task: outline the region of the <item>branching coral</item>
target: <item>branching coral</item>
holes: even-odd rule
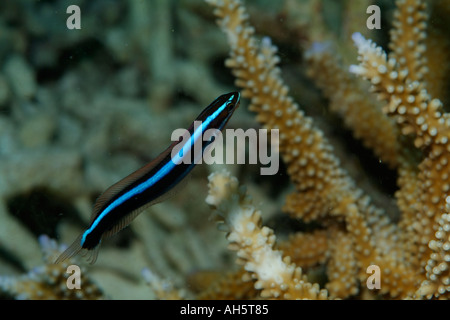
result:
[[[230,249],[237,251],[238,261],[249,274],[244,274],[243,277],[257,280],[254,284],[255,289],[261,290],[260,294],[262,298],[307,299],[327,299],[327,291],[320,290],[318,284],[311,284],[303,273],[301,268],[292,263],[289,256],[283,256],[283,252],[274,248],[276,237],[271,229],[262,225],[260,211],[254,207],[250,198],[243,188],[239,188],[238,180],[226,172],[212,174],[209,178],[209,193],[206,202],[215,208],[223,224],[221,229],[227,230],[227,238],[230,243]]]
[[[88,270],[82,269],[82,291],[67,290],[67,265],[53,265],[47,253],[59,250],[52,240],[40,238],[47,260],[41,268],[35,235],[22,227],[7,199],[16,194],[24,194],[41,185],[66,192],[82,215],[89,215],[92,198],[165,142],[172,128],[180,126],[197,113],[198,105],[229,87],[215,69],[228,50],[217,28],[211,27],[209,7],[201,0],[184,2],[174,11],[171,4],[159,0],[150,14],[165,21],[148,20],[150,6],[120,1],[100,15],[108,27],[96,34],[98,15],[83,11],[83,33],[75,33],[85,41],[73,41],[48,24],[47,8],[61,9],[63,5],[27,6],[26,16],[18,17],[13,13],[23,6],[5,2],[8,20],[4,20],[9,45],[34,44],[10,55],[3,51],[5,75],[0,75],[0,85],[11,86],[9,97],[0,91],[0,123],[2,164],[0,190],[0,240],[5,260],[12,256],[19,263],[4,268],[9,275],[0,277],[1,297],[51,299],[103,298],[97,282],[109,297],[178,299],[182,298],[223,299],[436,298],[449,298],[450,224],[448,120],[450,39],[447,24],[450,9],[448,0],[397,0],[389,43],[384,46],[384,30],[376,32],[366,29],[365,12],[371,1],[288,0],[280,2],[262,2],[281,10],[275,14],[250,2],[251,21],[242,0],[208,0],[232,50],[226,62],[251,109],[262,126],[280,131],[280,153],[293,186],[283,208],[292,220],[251,200],[248,194],[257,194],[274,209],[286,190],[276,190],[276,202],[260,187],[247,180],[248,192],[238,185],[237,179],[223,172],[210,175],[208,203],[214,208],[221,229],[228,233],[225,241],[204,218],[208,206],[186,201],[205,187],[203,174],[173,201],[153,208],[114,243],[104,243],[101,262]],[[348,160],[361,158],[354,152],[343,154],[333,135],[339,128],[323,125],[331,113],[397,177],[397,191],[380,195],[360,182],[363,171]],[[63,67],[58,60],[82,45],[90,46],[95,42],[103,64],[87,57]],[[324,20],[325,3],[335,5],[342,10],[342,23],[334,35],[329,31],[329,17]],[[374,264],[381,268],[381,290],[366,289],[367,267]],[[25,27],[16,35],[15,26],[32,17],[32,8],[46,22],[41,28]],[[258,37],[250,21],[282,48],[284,75],[292,90],[283,81],[276,48],[268,37]],[[60,222],[55,233],[65,242],[77,226],[67,220]],[[40,79],[22,88],[16,84],[19,76],[34,68]],[[255,124],[243,110],[240,117],[233,119],[235,125],[246,128]],[[296,81],[303,70],[291,66],[301,61],[316,90],[307,78]],[[226,241],[239,259],[235,270],[225,246]],[[280,231],[277,218],[285,221],[302,220]],[[49,30],[55,30],[62,42],[56,41]],[[149,79],[152,88],[148,91],[143,79]],[[248,167],[238,167],[249,178]],[[47,70],[59,70],[47,79]],[[145,100],[149,91],[150,111]],[[19,65],[23,72],[11,72]],[[382,43],[386,50],[372,41]]]
[[[45,236],[41,236],[39,240],[43,251],[45,264],[39,267],[36,267],[27,274],[16,278],[12,277],[0,277],[0,291],[3,295],[17,299],[47,300],[50,299],[68,299],[72,300],[85,299],[100,299],[104,298],[102,291],[98,287],[87,275],[86,269],[80,269],[80,288],[69,288],[67,283],[69,277],[72,274],[67,271],[68,266],[75,261],[67,261],[62,264],[53,264],[55,257],[62,251],[57,245],[55,241]]]
[[[359,35],[353,36],[358,47],[361,64],[350,68],[352,72],[371,80],[372,86],[382,102],[372,102],[365,92],[367,88],[355,78],[318,43],[306,56],[311,65],[310,74],[330,99],[332,110],[339,113],[354,133],[385,162],[399,173],[398,183],[399,189],[395,194],[401,214],[397,224],[389,220],[386,213],[372,204],[369,196],[362,191],[341,167],[331,145],[311,119],[304,114],[288,94],[288,89],[281,79],[276,50],[267,37],[258,42],[241,1],[235,0],[206,0],[213,6],[220,26],[226,34],[231,49],[230,58],[225,62],[236,78],[236,85],[242,88],[243,97],[251,98],[250,109],[256,113],[258,121],[268,128],[280,130],[280,152],[297,191],[288,197],[284,209],[292,215],[305,221],[318,221],[325,227],[328,240],[326,265],[329,281],[326,286],[332,297],[347,297],[361,292],[358,282],[365,283],[367,266],[374,264],[379,266],[382,274],[381,294],[394,298],[448,298],[449,287],[448,268],[448,214],[445,207],[449,189],[448,138],[450,123],[440,100],[432,98],[427,91],[427,59],[426,32],[428,15],[424,1],[406,0],[397,1],[390,46],[392,50],[389,56],[379,47]],[[278,270],[263,260],[258,260],[258,267],[253,260],[249,267],[259,280],[257,270]],[[290,244],[284,246],[286,252],[295,252],[292,248],[296,243],[291,236]],[[262,237],[268,236],[267,230],[261,228]],[[231,236],[230,243],[241,242]],[[410,136],[415,140],[413,145],[408,144]],[[245,253],[246,260],[252,253]]]
[[[383,111],[396,120],[404,135],[413,134],[415,146],[423,152],[423,159],[418,166],[419,173],[415,175],[418,199],[415,207],[417,220],[419,224],[418,228],[411,234],[413,241],[410,246],[417,250],[417,258],[416,267],[423,268],[427,257],[432,261],[436,259],[439,243],[448,243],[448,236],[444,229],[448,228],[446,203],[450,188],[448,181],[450,168],[449,159],[450,153],[450,122],[449,115],[444,110],[442,102],[438,99],[431,97],[427,90],[427,84],[424,77],[428,70],[426,60],[421,56],[426,50],[426,22],[425,4],[419,1],[399,1],[398,6],[406,8],[407,22],[401,22],[401,11],[397,16],[397,29],[392,34],[392,41],[396,49],[389,57],[382,48],[365,39],[360,34],[355,34],[353,38],[358,48],[361,62],[359,66],[352,66],[351,71],[370,80],[374,91],[378,93],[380,99],[388,102]],[[450,288],[448,275],[441,273],[449,266],[442,260],[433,277],[435,281],[441,281],[434,292],[434,296],[447,296]],[[408,33],[405,25],[418,26]],[[430,272],[426,276],[430,280]]]

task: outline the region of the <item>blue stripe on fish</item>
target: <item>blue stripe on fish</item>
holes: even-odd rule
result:
[[[118,232],[125,227],[143,210],[149,206],[162,201],[168,196],[175,186],[185,178],[194,167],[198,159],[192,159],[192,155],[197,156],[193,150],[197,142],[202,141],[204,133],[209,129],[222,130],[240,103],[240,94],[236,91],[219,97],[203,110],[188,130],[190,140],[181,139],[173,143],[153,161],[116,183],[107,189],[95,202],[90,226],[75,240],[73,244],[58,257],[55,263],[59,263],[83,250],[91,254],[90,260],[93,264],[97,257],[99,245],[102,239],[106,238]],[[208,141],[202,144],[202,153],[212,141]],[[172,150],[176,147],[180,149],[172,159]],[[202,124],[196,127],[197,122]]]

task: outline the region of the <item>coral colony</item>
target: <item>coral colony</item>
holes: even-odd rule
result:
[[[373,204],[369,196],[359,189],[345,171],[339,167],[339,160],[332,154],[332,147],[321,132],[288,95],[288,87],[282,83],[279,69],[275,66],[279,59],[275,56],[276,48],[266,39],[257,43],[241,1],[212,1],[219,24],[227,36],[231,52],[226,64],[237,78],[236,85],[243,88],[242,96],[251,99],[250,109],[257,113],[257,119],[268,128],[280,129],[280,151],[296,191],[288,197],[284,209],[293,216],[308,221],[321,221],[326,229],[306,234],[296,234],[287,241],[296,246],[319,241],[325,236],[329,242],[325,257],[318,255],[319,262],[327,265],[328,282],[323,289],[307,280],[300,269],[304,257],[317,248],[289,248],[289,244],[283,244],[284,251],[276,250],[275,237],[270,229],[262,227],[258,215],[244,202],[241,217],[235,217],[236,211],[220,204],[230,198],[235,206],[239,206],[239,201],[229,196],[213,203],[230,229],[228,237],[232,248],[236,250],[248,278],[252,280],[262,296],[268,298],[343,298],[362,293],[365,289],[358,285],[367,279],[366,269],[374,264],[379,267],[383,278],[379,293],[392,298],[448,298],[450,287],[449,264],[450,254],[450,198],[449,189],[450,121],[439,98],[431,96],[430,92],[436,92],[437,97],[445,95],[427,81],[432,53],[426,56],[427,24],[428,12],[423,1],[397,1],[390,46],[393,50],[389,56],[383,50],[357,32],[352,36],[358,50],[360,65],[350,67],[350,72],[371,80],[372,90],[380,97],[381,109],[357,95],[360,89],[352,90],[356,80],[323,48],[313,48],[306,55],[311,62],[311,75],[324,90],[335,108],[346,117],[347,124],[369,146],[373,146],[379,157],[397,170],[399,190],[395,194],[401,214],[398,223],[390,222],[384,211]],[[421,152],[419,158],[411,156],[411,149]],[[434,5],[448,8],[449,3],[442,1]],[[210,188],[211,193],[216,192],[215,182]],[[239,199],[246,198],[235,189]],[[413,146],[404,141],[413,138]],[[234,229],[241,230],[242,234],[236,235]],[[367,117],[361,114],[368,109]],[[295,251],[297,256],[286,254]],[[296,238],[303,237],[303,244]]]
[[[46,135],[28,135],[24,128],[17,136],[11,123],[0,117],[0,146],[26,155],[31,154],[15,144],[13,137],[27,136],[27,145],[44,146],[45,153],[33,148],[33,163],[52,163],[52,171],[4,156],[2,174],[9,183],[7,188],[0,187],[0,213],[5,230],[0,233],[0,243],[5,252],[13,252],[18,262],[14,272],[0,276],[0,294],[8,298],[37,299],[157,298],[164,299],[446,299],[450,296],[450,117],[445,106],[449,104],[450,38],[448,24],[450,1],[396,0],[391,24],[379,19],[386,11],[366,1],[342,1],[343,21],[338,36],[322,18],[323,0],[297,1],[285,0],[281,15],[252,15],[258,10],[241,0],[205,0],[177,13],[194,39],[189,47],[171,37],[169,2],[130,2],[127,12],[133,17],[128,30],[140,30],[127,47],[116,45],[125,39],[119,27],[101,39],[107,42],[100,52],[108,52],[125,66],[138,60],[138,68],[121,73],[120,99],[110,93],[115,89],[103,89],[104,77],[95,85],[83,87],[83,82],[94,83],[95,76],[79,82],[76,73],[87,69],[76,68],[61,76],[62,109],[51,109],[51,95],[31,81],[17,87],[12,70],[27,70],[24,58],[11,58],[3,69],[8,82],[18,97],[36,95],[49,105],[49,117],[42,108],[39,122],[48,124],[53,114],[62,114],[66,130],[56,135],[57,125]],[[187,100],[205,101],[238,88],[243,104],[228,126],[256,127],[253,116],[264,130],[277,132],[281,168],[289,178],[290,189],[275,182],[270,195],[259,180],[250,178],[249,167],[201,165],[202,170],[176,198],[153,207],[119,235],[115,246],[105,243],[96,265],[87,268],[79,257],[71,257],[62,264],[51,263],[65,249],[47,236],[40,236],[38,241],[5,212],[15,207],[10,194],[23,193],[48,180],[53,190],[65,190],[68,180],[77,211],[90,212],[93,196],[136,164],[136,155],[148,156],[149,149],[160,149],[170,138],[168,131],[180,118],[193,119],[199,106],[185,107]],[[323,105],[367,151],[395,178],[396,190],[389,192],[381,191],[364,182],[361,166],[351,164],[361,155],[341,148],[323,114],[313,109]],[[273,43],[289,43],[291,47],[299,47],[305,74],[303,84],[294,84],[292,71],[277,66],[284,58]],[[205,45],[223,62],[224,53],[230,50],[224,64],[232,73],[235,89],[225,89],[205,67]],[[64,233],[59,242],[72,241],[66,234],[76,235],[81,227],[63,220],[51,238]],[[71,31],[82,37],[95,25],[80,8],[82,23]],[[203,43],[196,28],[217,18],[218,28],[207,28],[214,36]],[[54,143],[80,145],[88,141],[82,152],[63,152],[48,146]],[[23,187],[11,168],[19,162],[24,173],[33,172]],[[172,94],[179,86],[185,91],[177,96],[185,99],[178,109],[170,109]],[[151,72],[145,71],[141,77],[151,77],[148,89],[139,91],[141,69],[148,65]],[[28,243],[26,247],[10,242],[9,229]],[[278,230],[275,217],[281,217],[290,223],[289,228]],[[44,264],[39,267],[37,251],[38,242],[44,254]],[[201,197],[206,195],[206,203],[192,205],[189,199]],[[148,48],[156,38],[158,42],[158,55]],[[387,38],[380,37],[377,30],[391,28]],[[209,228],[208,211],[219,224]],[[80,87],[79,94],[92,93],[79,98],[72,89],[74,84]],[[22,112],[8,111],[20,124]],[[139,100],[148,91],[149,108]],[[104,20],[114,26],[114,10]],[[183,59],[175,60],[174,47],[181,51]],[[204,312],[187,306],[186,314]],[[154,31],[152,41],[142,29]],[[159,12],[150,21],[146,12]],[[316,88],[320,99],[311,98]],[[117,131],[122,133],[121,139],[113,138]],[[0,92],[0,110],[5,100]],[[55,174],[55,165],[64,168]],[[140,52],[151,52],[147,55],[136,56]],[[251,113],[243,112],[247,104]]]

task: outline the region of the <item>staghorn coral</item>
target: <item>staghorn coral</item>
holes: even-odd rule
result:
[[[226,42],[199,53],[198,49],[209,46],[219,32],[216,28],[211,35],[198,36],[197,28],[203,26],[203,17],[192,9],[196,5],[193,1],[152,4],[121,0],[109,4],[102,0],[79,2],[82,13],[82,30],[66,29],[66,2],[32,2],[19,0],[0,2],[0,22],[4,38],[0,53],[0,275],[14,279],[28,276],[28,271],[42,264],[38,235],[46,234],[62,243],[68,243],[89,221],[93,200],[108,186],[154,157],[155,153],[168,146],[172,129],[185,127],[198,113],[199,109],[219,94],[231,90],[212,75],[208,62],[212,53],[225,50]],[[204,166],[194,175],[187,188],[175,198],[152,209],[136,224],[102,247],[102,258],[95,266],[86,268],[88,274],[110,299],[145,299],[154,298],[141,275],[141,268],[147,267],[178,285],[184,284],[184,278],[196,269],[219,268],[227,259],[226,249],[218,250],[225,241],[216,231],[213,224],[207,225],[194,216],[205,217],[210,210],[201,197],[194,197],[201,189],[205,195],[207,170]],[[165,11],[171,25],[184,27],[169,29],[158,21],[161,11]],[[157,83],[163,80],[166,91],[156,95]],[[159,56],[160,50],[169,51],[166,57]]]
[[[349,225],[355,232],[365,245],[355,246],[362,259],[371,259],[370,254],[377,250],[369,240],[370,231],[363,220],[362,214],[379,216],[381,212],[371,204],[361,190],[357,188],[345,171],[340,168],[338,159],[333,155],[331,146],[321,131],[314,126],[311,118],[305,116],[296,103],[287,94],[289,89],[282,83],[276,63],[280,60],[275,55],[276,50],[268,38],[263,39],[259,47],[253,35],[254,29],[248,26],[247,16],[239,1],[212,2],[216,7],[215,14],[222,19],[218,22],[227,34],[231,49],[231,57],[225,62],[237,78],[236,84],[244,88],[241,95],[251,98],[250,110],[257,112],[257,119],[268,128],[280,129],[280,151],[287,166],[287,170],[298,191],[288,197],[285,209],[293,215],[308,221],[321,218],[328,214],[338,219],[347,218]]]
[[[408,33],[392,32],[392,41],[398,49],[392,52],[389,58],[382,48],[378,47],[373,43],[364,39],[361,35],[355,34],[353,38],[358,48],[361,62],[359,66],[352,66],[351,71],[371,81],[373,90],[378,93],[380,100],[387,100],[387,105],[383,108],[384,112],[396,120],[404,135],[413,134],[415,147],[423,151],[423,159],[418,166],[419,173],[413,177],[418,181],[414,184],[419,189],[415,192],[419,195],[415,208],[416,218],[421,225],[419,230],[409,234],[412,238],[411,247],[418,247],[417,262],[417,267],[423,267],[427,258],[435,259],[437,249],[436,242],[448,241],[445,231],[447,212],[446,203],[450,188],[448,181],[450,167],[448,163],[450,154],[450,120],[440,100],[431,97],[427,90],[428,85],[424,77],[428,70],[426,61],[421,54],[427,49],[424,40],[426,36],[424,19],[426,21],[425,4],[418,1],[401,1],[398,5],[408,8],[410,14],[408,24],[418,26],[407,40],[401,41],[399,36]],[[434,277],[440,279],[441,283],[434,292],[435,296],[448,295],[450,278],[437,271]],[[442,260],[441,268],[445,268],[446,263]],[[398,29],[404,24],[398,23]],[[430,280],[429,271],[426,277]],[[412,46],[416,49],[409,50]]]
[[[365,28],[365,10],[371,1],[296,0],[247,2],[249,16],[241,1],[222,1],[229,8],[219,8],[228,24],[227,35],[238,44],[228,62],[262,124],[282,129],[281,153],[296,192],[289,189],[282,175],[266,180],[255,177],[251,166],[228,167],[247,186],[254,199],[254,207],[260,207],[265,226],[254,230],[259,231],[271,229],[275,235],[264,247],[289,269],[302,267],[302,273],[283,273],[318,285],[328,291],[328,297],[377,298],[448,298],[448,208],[430,218],[422,202],[428,168],[420,163],[429,156],[429,147],[416,149],[414,128],[396,123],[398,117],[385,114],[386,100],[375,101],[377,97],[367,91],[370,83],[348,72],[348,64],[356,64],[357,53],[350,35],[357,31],[390,49],[387,58],[397,58],[398,65],[419,64],[413,76],[425,87],[430,97],[448,105],[449,43],[447,20],[450,13],[447,0],[424,2],[398,2],[394,17],[392,39],[388,45],[380,34]],[[166,146],[172,129],[185,126],[198,112],[199,108],[219,93],[235,90],[221,62],[229,50],[218,28],[214,27],[210,10],[203,0],[158,1],[152,4],[129,1],[82,1],[83,30],[70,32],[65,29],[64,13],[65,2],[32,2],[21,0],[1,2],[0,18],[5,38],[0,53],[1,68],[0,73],[0,271],[9,284],[25,279],[36,270],[43,279],[46,268],[32,269],[41,263],[36,227],[25,223],[32,216],[61,242],[70,241],[88,219],[93,199],[106,187],[151,158],[154,152]],[[298,292],[289,285],[266,290],[267,282],[259,281],[259,273],[245,270],[243,265],[234,266],[232,255],[226,249],[226,240],[205,217],[210,211],[202,199],[206,191],[205,175],[215,169],[203,166],[186,189],[170,202],[156,206],[118,237],[103,245],[100,260],[86,271],[108,298],[155,298],[242,299],[261,298],[261,294],[282,298],[297,297]],[[368,148],[397,175],[398,189],[394,195],[367,188],[364,169],[358,165],[359,154],[347,149],[343,152],[335,136],[340,121],[329,121],[331,112]],[[365,289],[366,267],[370,262],[381,266],[381,292]],[[247,128],[256,126],[252,115],[241,108],[239,116],[230,121],[231,126]],[[22,200],[37,194],[41,195],[35,205],[12,206],[12,199]],[[292,192],[283,208],[291,217],[308,223],[298,224],[279,212],[286,192]],[[258,38],[249,21],[259,33],[269,35],[280,48],[281,61],[268,38]],[[26,298],[27,288],[22,287],[19,292],[9,291],[8,297]],[[383,18],[389,19],[390,1],[381,1]],[[327,99],[318,99],[311,79]],[[61,194],[67,207],[54,206]],[[52,215],[62,219],[54,225],[46,219]],[[312,298],[317,297],[318,286],[311,286]],[[50,199],[53,205],[44,207],[42,199]],[[301,61],[310,78],[303,78]],[[448,205],[445,197],[441,196],[439,205]],[[281,69],[290,91],[281,80]],[[410,58],[400,61],[406,50]],[[413,51],[420,47],[420,60]],[[301,103],[302,112],[294,99]]]
[[[214,13],[219,18],[218,23],[227,36],[231,51],[226,63],[236,77],[236,85],[243,88],[243,96],[251,99],[250,109],[257,113],[257,120],[267,127],[280,129],[280,152],[297,191],[288,197],[284,209],[293,216],[308,221],[318,221],[326,228],[328,237],[333,245],[328,246],[327,272],[329,280],[326,286],[331,296],[344,298],[361,292],[358,282],[366,278],[364,271],[371,264],[379,265],[382,273],[381,294],[394,298],[448,298],[449,287],[448,266],[448,214],[445,207],[449,189],[448,181],[448,117],[441,102],[427,94],[427,58],[433,55],[427,51],[426,33],[428,14],[423,1],[397,1],[390,46],[392,50],[389,57],[381,49],[359,35],[353,36],[358,46],[361,65],[350,70],[371,80],[372,86],[382,102],[372,102],[365,92],[367,86],[358,82],[337,60],[332,58],[323,45],[316,45],[307,53],[306,59],[312,63],[310,74],[330,98],[332,110],[339,113],[354,133],[385,162],[399,171],[398,190],[395,194],[400,213],[397,223],[389,220],[386,213],[372,204],[370,199],[341,167],[328,141],[288,94],[288,89],[281,79],[276,50],[268,38],[257,41],[241,0],[207,0],[215,9]],[[408,142],[411,137],[414,142],[413,146]]]
[[[378,158],[393,168],[397,167],[402,146],[397,138],[398,134],[398,129],[392,120],[386,117],[382,112],[380,103],[376,100],[368,99],[365,95],[369,86],[364,86],[358,79],[347,71],[339,60],[337,56],[330,47],[331,43],[314,43],[311,47],[305,54],[305,58],[307,62],[308,76],[312,78],[317,86],[321,89],[323,93],[330,101],[329,106],[330,110],[340,115],[346,126],[352,129],[355,137],[362,140],[364,144],[367,148],[371,148]]]
[[[16,299],[37,300],[57,299],[62,300],[97,299],[105,299],[104,295],[102,291],[88,276],[85,268],[81,268],[80,277],[80,289],[69,289],[67,282],[70,275],[67,271],[68,266],[76,262],[71,259],[62,264],[55,265],[53,262],[55,257],[63,250],[57,246],[55,241],[45,236],[40,236],[39,240],[44,257],[45,265],[33,268],[28,274],[16,278],[10,277],[0,277],[0,294],[13,297]]]
[[[250,197],[246,194],[245,189],[239,187],[239,183],[235,177],[231,177],[227,171],[223,173],[214,173],[209,176],[209,194],[205,201],[214,208],[222,223],[220,228],[227,231],[227,238],[230,243],[229,249],[237,251],[238,261],[248,273],[243,275],[242,278],[255,279],[254,288],[260,291],[261,298],[296,299],[327,299],[327,290],[320,290],[318,284],[311,284],[303,273],[301,268],[292,263],[288,256],[284,256],[282,251],[274,249],[276,237],[271,229],[262,225],[261,214],[253,205]]]

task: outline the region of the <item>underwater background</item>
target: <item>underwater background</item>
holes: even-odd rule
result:
[[[102,243],[97,262],[91,266],[81,257],[72,258],[71,263],[81,266],[82,290],[74,291],[65,287],[68,275],[64,267],[52,264],[58,254],[88,227],[94,201],[108,187],[155,158],[170,145],[172,130],[188,127],[199,113],[220,94],[243,90],[226,64],[230,49],[226,35],[217,24],[213,5],[203,0],[69,0],[1,0],[0,5],[0,299],[95,299],[220,298],[207,292],[213,287],[228,298],[258,297],[259,287],[221,284],[222,276],[232,273],[242,281],[241,265],[236,263],[236,252],[229,249],[226,233],[218,230],[214,210],[204,201],[208,194],[208,176],[225,168],[246,187],[254,206],[261,209],[262,224],[273,230],[279,242],[289,241],[291,234],[323,232],[333,225],[342,227],[346,222],[323,219],[301,219],[285,213],[286,196],[295,190],[291,173],[281,158],[278,174],[262,177],[259,164],[199,165],[192,173],[187,185],[169,199],[145,210],[125,229]],[[388,48],[389,36],[396,4],[386,0],[360,2],[327,0],[251,0],[239,2],[245,9],[258,41],[268,36],[278,49],[280,73],[292,97],[328,140],[341,166],[362,190],[370,195],[372,202],[384,210],[393,224],[400,220],[402,210],[397,207],[396,198],[398,171],[359,140],[345,124],[343,113],[329,111],[330,99],[308,70],[308,49],[313,42],[326,41],[340,54],[345,65],[357,64],[358,49],[352,45],[351,33],[358,30],[384,48]],[[318,248],[320,256],[305,264],[297,263],[311,282],[331,291],[327,262],[333,254]],[[226,128],[259,129],[265,127],[249,109],[250,99],[244,94],[239,108],[229,122]],[[329,296],[348,298],[398,298],[398,294],[363,290],[364,282],[359,275],[351,285],[360,289],[340,296],[338,289]],[[371,3],[381,7],[381,29],[368,31],[366,9]],[[81,29],[69,29],[66,24],[72,13],[65,12],[70,5],[79,5]],[[448,51],[444,51],[442,85],[442,103],[448,103]],[[441,20],[446,14],[433,11],[431,23],[449,40],[448,29],[442,28]],[[436,6],[448,8],[447,1],[436,1]],[[331,236],[317,233],[318,243]]]

